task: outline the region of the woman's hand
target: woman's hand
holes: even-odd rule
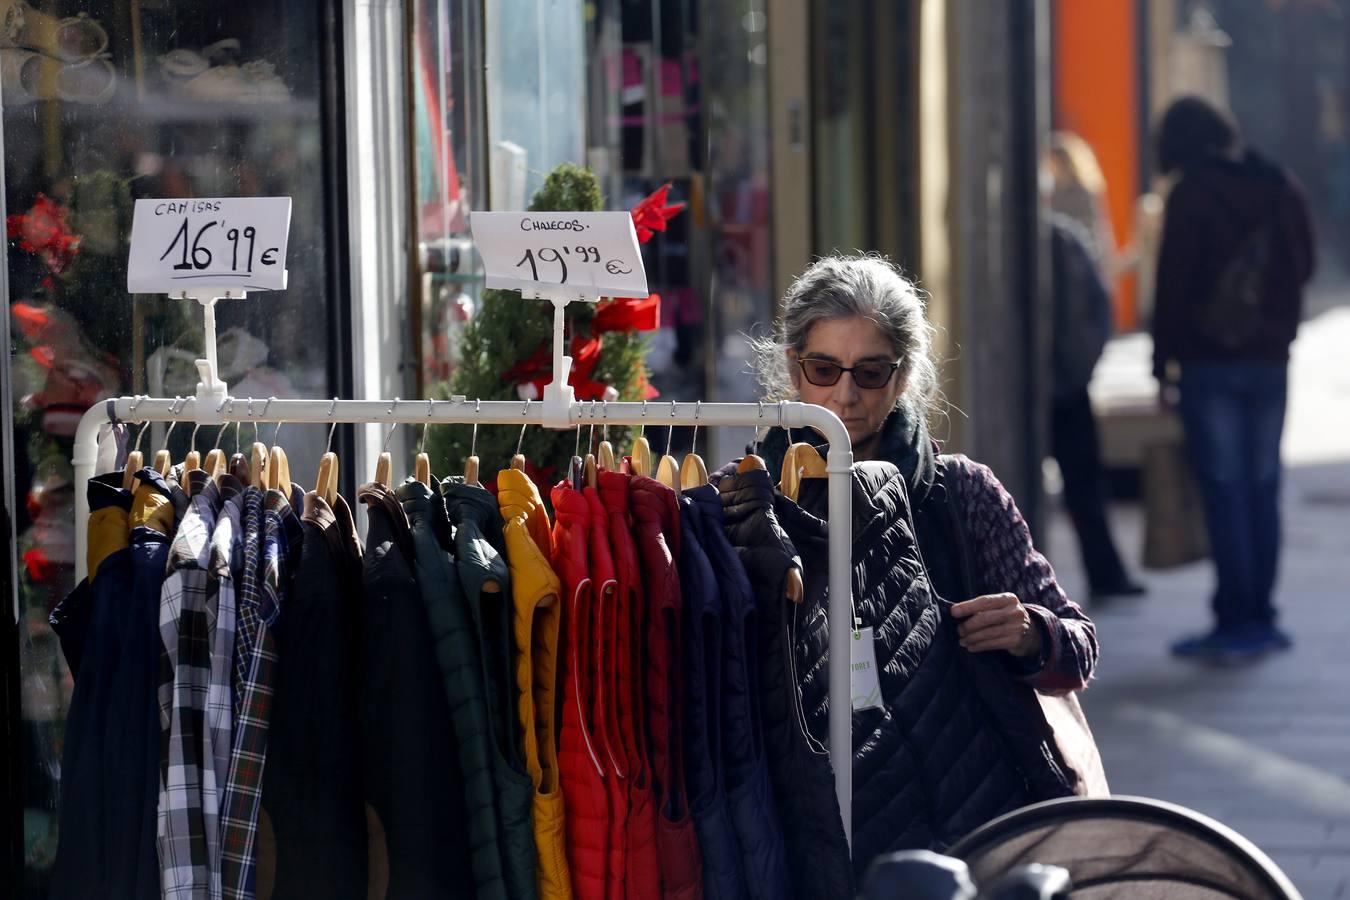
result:
[[[1040,629],[1032,622],[1031,615],[1014,594],[1002,593],[982,596],[951,606],[951,614],[961,621],[958,628],[961,646],[973,653],[1004,650],[1019,658],[1024,658],[1039,654],[1041,647]]]

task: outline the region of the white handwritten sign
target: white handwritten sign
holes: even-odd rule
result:
[[[144,199],[135,204],[128,272],[128,291],[132,293],[166,293],[175,295],[198,286],[241,287],[250,290],[281,290],[287,287],[286,253],[292,202],[289,197],[257,198]]]
[[[471,231],[486,270],[486,287],[520,291],[527,297],[551,297],[575,292],[574,297],[596,300],[602,297],[648,297],[649,291],[631,215],[626,212],[474,212],[470,217]]]

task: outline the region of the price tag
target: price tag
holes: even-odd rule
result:
[[[646,298],[649,294],[643,264],[631,216],[628,212],[474,212],[470,217],[471,231],[486,270],[486,287],[520,291],[527,297],[571,296],[575,298],[625,297]]]
[[[874,635],[871,626],[852,633],[850,643],[851,650],[850,659],[852,709],[858,711],[869,708],[882,708],[882,702],[878,668],[876,663]]]
[[[251,290],[281,290],[287,287],[286,253],[292,201],[289,197],[267,198],[141,199],[135,205],[127,279],[129,292],[179,294],[196,286],[239,287]]]

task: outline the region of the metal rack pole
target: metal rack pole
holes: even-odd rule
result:
[[[830,447],[827,458],[829,522],[846,524],[829,530],[829,744],[844,830],[851,840],[852,768],[850,665],[850,636],[853,625],[851,583],[852,509],[851,444],[841,420],[825,408],[799,402],[767,403],[637,402],[594,403],[581,401],[568,404],[567,419],[573,426],[602,421],[617,425],[717,425],[811,427],[824,436]],[[541,402],[412,399],[404,400],[259,399],[227,398],[216,407],[195,398],[121,397],[99,403],[86,412],[77,428],[73,459],[76,485],[76,577],[86,575],[88,503],[84,484],[95,474],[98,426],[110,419],[132,423],[186,421],[213,424],[238,421],[327,424],[336,423],[394,424],[398,423],[540,425],[556,420]]]

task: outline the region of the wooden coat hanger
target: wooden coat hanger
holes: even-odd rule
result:
[[[799,441],[789,447],[784,459],[780,482],[780,491],[787,497],[795,502],[798,498],[802,481],[807,478],[821,478],[828,477],[826,462],[811,444]]]
[[[671,438],[673,434],[673,425],[667,429],[667,440],[664,454],[657,465],[655,477],[659,481],[678,493],[680,489],[679,470],[679,464],[671,454]],[[676,405],[672,400],[671,407],[672,418],[675,413]]]
[[[153,464],[155,471],[163,477],[168,477],[172,468],[172,461],[170,452],[168,448],[168,443],[173,430],[178,420],[174,420],[169,425],[164,436],[163,446],[156,452]]]
[[[149,423],[147,422],[142,424],[133,448],[127,455],[123,476],[122,485],[123,490],[133,490],[135,485],[135,475],[144,465],[144,459],[140,447],[141,440]]]
[[[392,474],[392,457],[388,450],[388,445],[397,426],[397,422],[391,426],[384,439],[381,452],[377,458],[373,482],[387,488],[391,486]],[[392,416],[399,399],[395,398],[389,407],[388,414]]]
[[[608,471],[617,471],[616,460],[612,445],[607,441],[601,441],[598,448],[597,455],[597,463],[600,469]]]
[[[335,421],[330,427],[325,451],[321,458],[316,479],[315,493],[327,503],[330,508],[334,506],[338,491],[339,475],[340,469],[338,456],[331,450],[333,435],[337,424]],[[337,398],[334,398],[330,413],[336,408]]]
[[[515,454],[513,456],[510,463],[510,468],[515,470],[524,471],[526,462],[526,458],[521,451],[523,444],[523,439],[528,423],[522,425],[519,435]],[[529,408],[532,400],[526,399],[524,408],[523,415],[528,416]]]
[[[418,452],[415,458],[414,473],[416,480],[429,488],[432,486],[429,458],[425,451],[425,446],[427,434],[427,425],[424,423]],[[428,399],[428,419],[431,415],[434,407],[434,401]]]
[[[201,462],[202,458],[200,453],[196,448],[196,436],[202,424],[198,423],[194,426],[189,443],[189,450],[185,457],[184,464],[184,471],[186,472],[201,468]]]
[[[650,477],[652,473],[652,455],[650,446],[645,436],[639,435],[634,441],[630,456],[632,472],[637,475]]]
[[[269,458],[266,446],[262,443],[256,440],[252,444],[250,455],[250,485],[264,490],[267,486],[267,470]]]
[[[644,475],[651,479],[652,471],[652,445],[647,443],[647,425],[644,421],[643,429],[633,440],[633,450],[628,456],[630,469],[634,475]],[[643,405],[643,419],[647,418],[647,402],[644,398]]]
[[[696,402],[695,422],[691,444],[691,451],[685,456],[680,468],[680,485],[682,489],[686,490],[708,484],[708,474],[706,465],[701,457],[695,452],[698,426],[697,422],[701,401]]]

